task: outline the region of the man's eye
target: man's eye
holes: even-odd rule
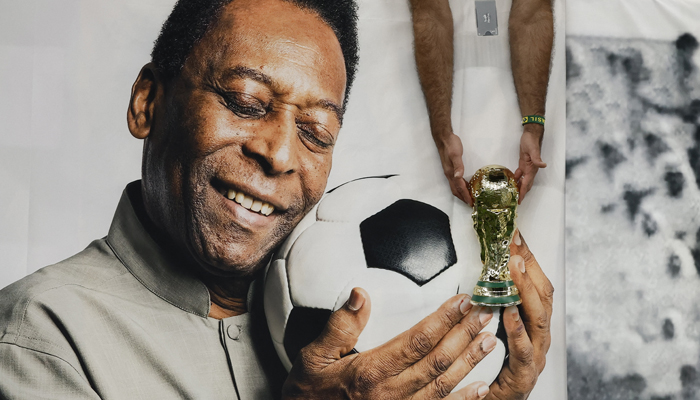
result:
[[[263,117],[267,112],[267,106],[260,100],[252,96],[242,93],[235,92],[231,93],[227,93],[224,97],[226,102],[226,106],[238,116],[242,118],[256,118]]]
[[[334,145],[334,141],[332,135],[323,128],[315,124],[297,124],[300,134],[305,141],[310,142],[314,146],[323,149],[328,149]]]

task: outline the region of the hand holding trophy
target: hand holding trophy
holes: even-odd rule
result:
[[[518,190],[514,175],[509,169],[499,165],[488,165],[478,170],[470,180],[470,189],[474,204],[474,210],[472,214],[474,225],[480,244],[483,269],[474,291],[471,301],[473,305],[506,307],[521,304],[519,292],[511,279],[508,263],[510,256],[510,244],[516,227],[515,220],[517,216],[518,196]]]

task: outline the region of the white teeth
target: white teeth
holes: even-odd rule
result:
[[[241,192],[237,192],[232,189],[225,189],[223,188],[218,191],[230,200],[234,201],[239,204],[243,207],[247,209],[252,211],[257,212],[263,215],[268,216],[274,211],[274,206],[260,200],[257,200],[250,196],[248,196]]]
[[[252,197],[246,196],[245,195],[243,202],[240,203],[244,208],[249,209],[250,209],[254,201]]]

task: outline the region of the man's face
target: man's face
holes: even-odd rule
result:
[[[324,191],[331,164],[332,151],[339,131],[346,79],[343,55],[333,31],[315,14],[278,0],[236,0],[227,6],[206,35],[193,49],[180,75],[166,87],[161,103],[155,103],[154,122],[146,143],[144,159],[144,196],[148,214],[176,245],[183,246],[202,268],[216,275],[250,276],[308,211],[318,202]]]

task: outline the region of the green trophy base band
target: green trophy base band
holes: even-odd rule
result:
[[[490,288],[505,288],[509,287],[514,286],[514,283],[511,279],[510,281],[498,282],[489,282],[479,281],[477,282],[477,286]]]
[[[478,303],[497,306],[500,305],[513,303],[518,304],[520,304],[521,300],[520,296],[518,295],[503,297],[489,297],[474,295],[471,300],[472,303]]]

